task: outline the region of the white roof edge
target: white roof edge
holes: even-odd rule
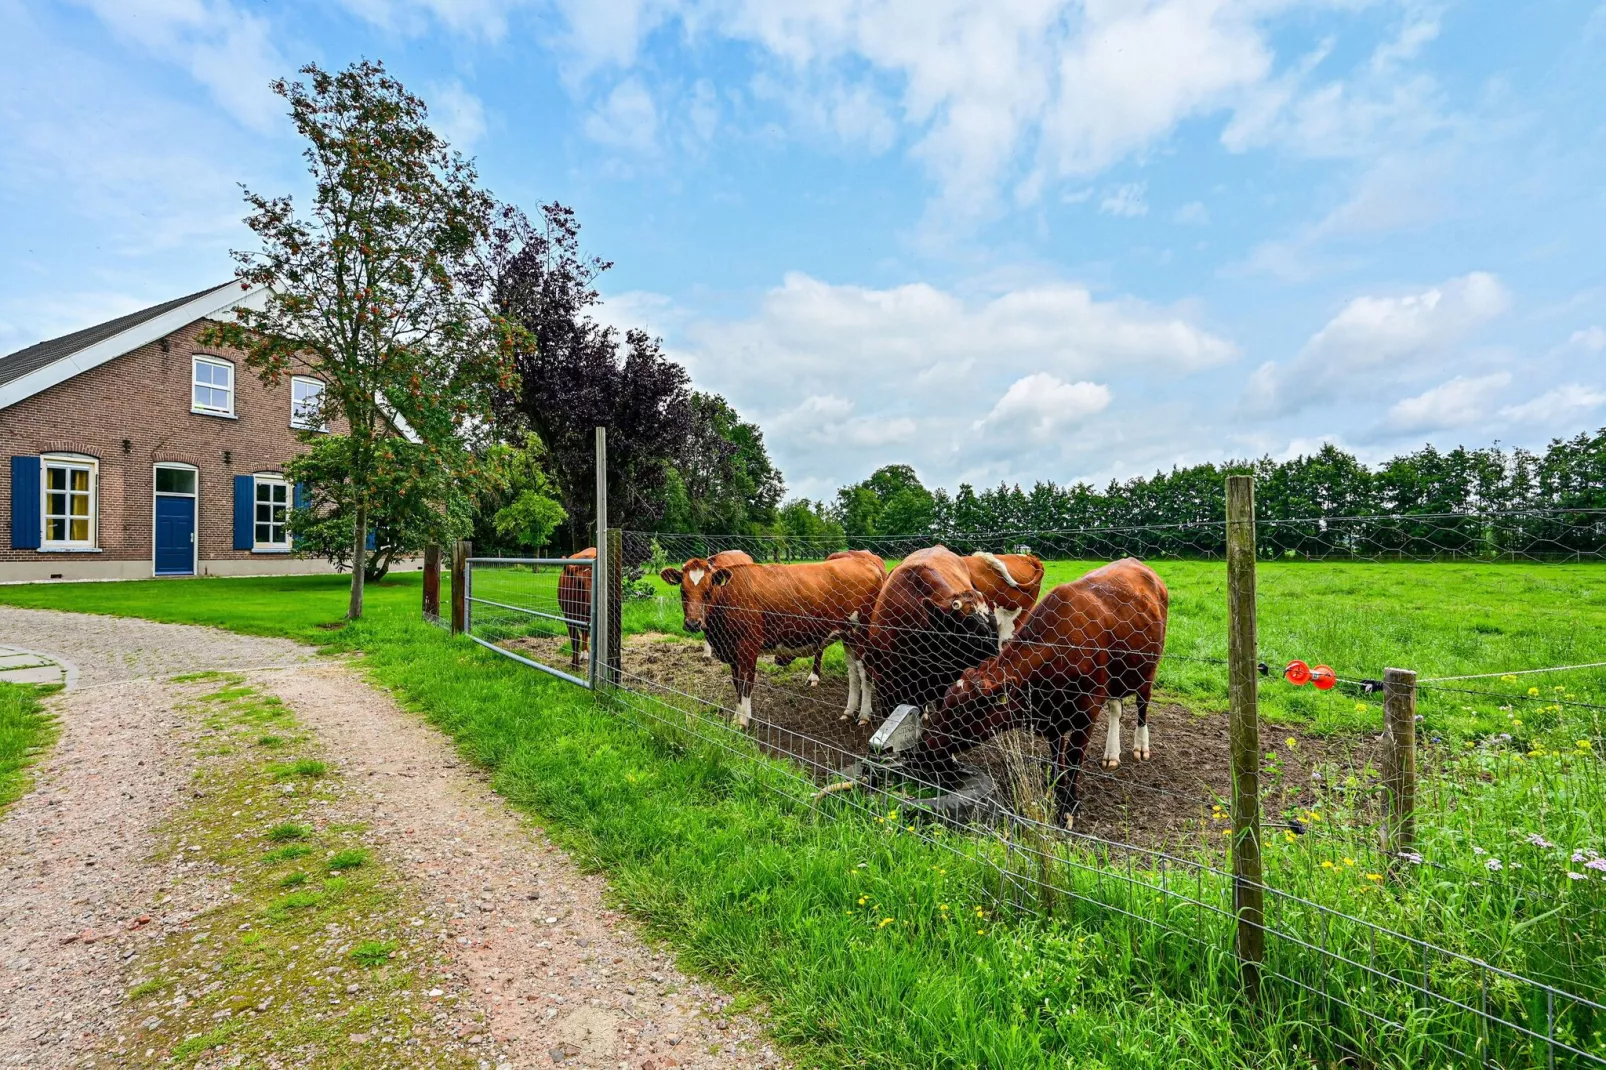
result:
[[[242,293],[239,281],[232,280],[174,309],[145,321],[57,360],[0,386],[0,409],[4,409],[167,335],[199,319],[206,318],[253,297],[262,287],[254,287]]]

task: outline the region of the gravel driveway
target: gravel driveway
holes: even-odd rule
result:
[[[583,875],[567,857],[488,789],[483,777],[460,761],[446,740],[350,669],[288,641],[126,619],[0,607],[0,642],[53,657],[69,667],[72,687],[51,700],[63,726],[60,743],[36,769],[36,787],[0,821],[0,994],[0,1065],[103,1066],[110,1038],[128,1030],[122,962],[155,933],[200,914],[227,886],[193,888],[184,901],[163,900],[165,873],[151,858],[157,826],[185,806],[188,778],[200,760],[175,674],[208,670],[242,671],[253,686],[278,695],[319,739],[351,790],[342,793],[329,820],[362,822],[378,851],[414,887],[454,958],[455,1015],[484,1041],[482,1067],[571,1065],[655,1070],[672,1067],[779,1065],[751,1020],[725,1014],[726,997],[685,977],[637,938],[624,918],[604,906],[602,879]]]

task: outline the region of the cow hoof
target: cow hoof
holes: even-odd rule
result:
[[[816,687],[819,683],[819,677],[817,674],[811,673],[808,678],[807,682],[809,687]]]
[[[839,716],[839,722],[844,723],[849,722],[851,715],[850,713],[845,713]]]
[[[1150,760],[1152,756],[1152,751],[1148,748],[1142,748],[1134,747],[1133,752],[1133,757],[1135,760],[1144,761]]]
[[[867,727],[870,722],[869,718],[860,717],[857,722],[858,727]]]
[[[1100,763],[1102,768],[1108,770],[1114,770],[1119,768],[1121,760],[1117,757],[1107,757],[1102,759]]]

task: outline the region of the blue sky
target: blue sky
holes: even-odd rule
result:
[[[1265,0],[324,0],[95,0],[57,4],[0,0],[0,353],[210,284],[231,274],[228,249],[249,245],[237,183],[270,193],[303,191],[296,142],[266,82],[303,64],[379,58],[429,102],[440,128],[477,160],[491,190],[528,207],[556,198],[578,209],[589,248],[617,263],[605,281],[607,319],[658,331],[697,380],[760,422],[793,491],[817,497],[890,461],[912,462],[929,483],[1104,479],[1245,454],[1289,455],[1334,440],[1371,461],[1423,442],[1530,445],[1606,423],[1606,5]]]

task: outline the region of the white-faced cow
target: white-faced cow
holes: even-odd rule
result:
[[[591,597],[594,568],[588,566],[566,565],[559,576],[557,594],[560,613],[565,619],[571,647],[571,668],[578,669],[581,656],[588,649],[591,614]],[[595,559],[597,555],[596,547],[588,547],[571,556],[577,559]]]
[[[686,631],[695,634],[703,632],[704,608],[712,588],[712,577],[715,569],[755,563],[751,555],[739,550],[728,550],[716,553],[707,558],[694,557],[686,561],[681,568],[666,567],[659,575],[665,583],[680,587],[684,626]],[[702,654],[706,660],[713,657],[712,649],[705,639]]]
[[[939,545],[909,554],[887,578],[874,607],[862,653],[868,688],[859,705],[858,721],[867,724],[872,714],[872,697],[888,712],[905,703],[921,706],[942,696],[963,670],[999,652],[995,618],[987,598],[975,587],[968,560]]]
[[[1129,557],[1092,571],[1080,579],[1054,588],[1023,620],[1014,638],[995,656],[964,672],[937,705],[923,717],[918,745],[910,754],[911,765],[937,772],[951,766],[954,754],[1015,726],[1039,730],[1050,744],[1057,812],[1070,828],[1079,800],[1078,778],[1092,726],[1102,708],[1111,719],[1104,764],[1118,764],[1120,747],[1119,725],[1122,700],[1135,695],[1137,703],[1134,755],[1143,760],[1150,756],[1147,715],[1156,672],[1163,651],[1168,611],[1168,591],[1159,577],[1143,563]]]
[[[849,661],[849,685],[853,689],[855,650],[863,636],[862,622],[869,616],[886,575],[882,559],[864,550],[834,554],[825,562],[796,564],[754,564],[715,568],[712,574],[712,589],[704,605],[703,629],[716,657],[730,665],[739,705],[736,724],[745,728],[750,722],[758,656],[766,652],[795,656],[812,655],[836,639],[842,639]]]
[[[1044,575],[1044,567],[1038,558],[1023,554],[995,554],[981,550],[964,558],[973,586],[982,593],[992,610],[996,624],[999,650],[1012,637],[1018,618],[1036,604]]]

